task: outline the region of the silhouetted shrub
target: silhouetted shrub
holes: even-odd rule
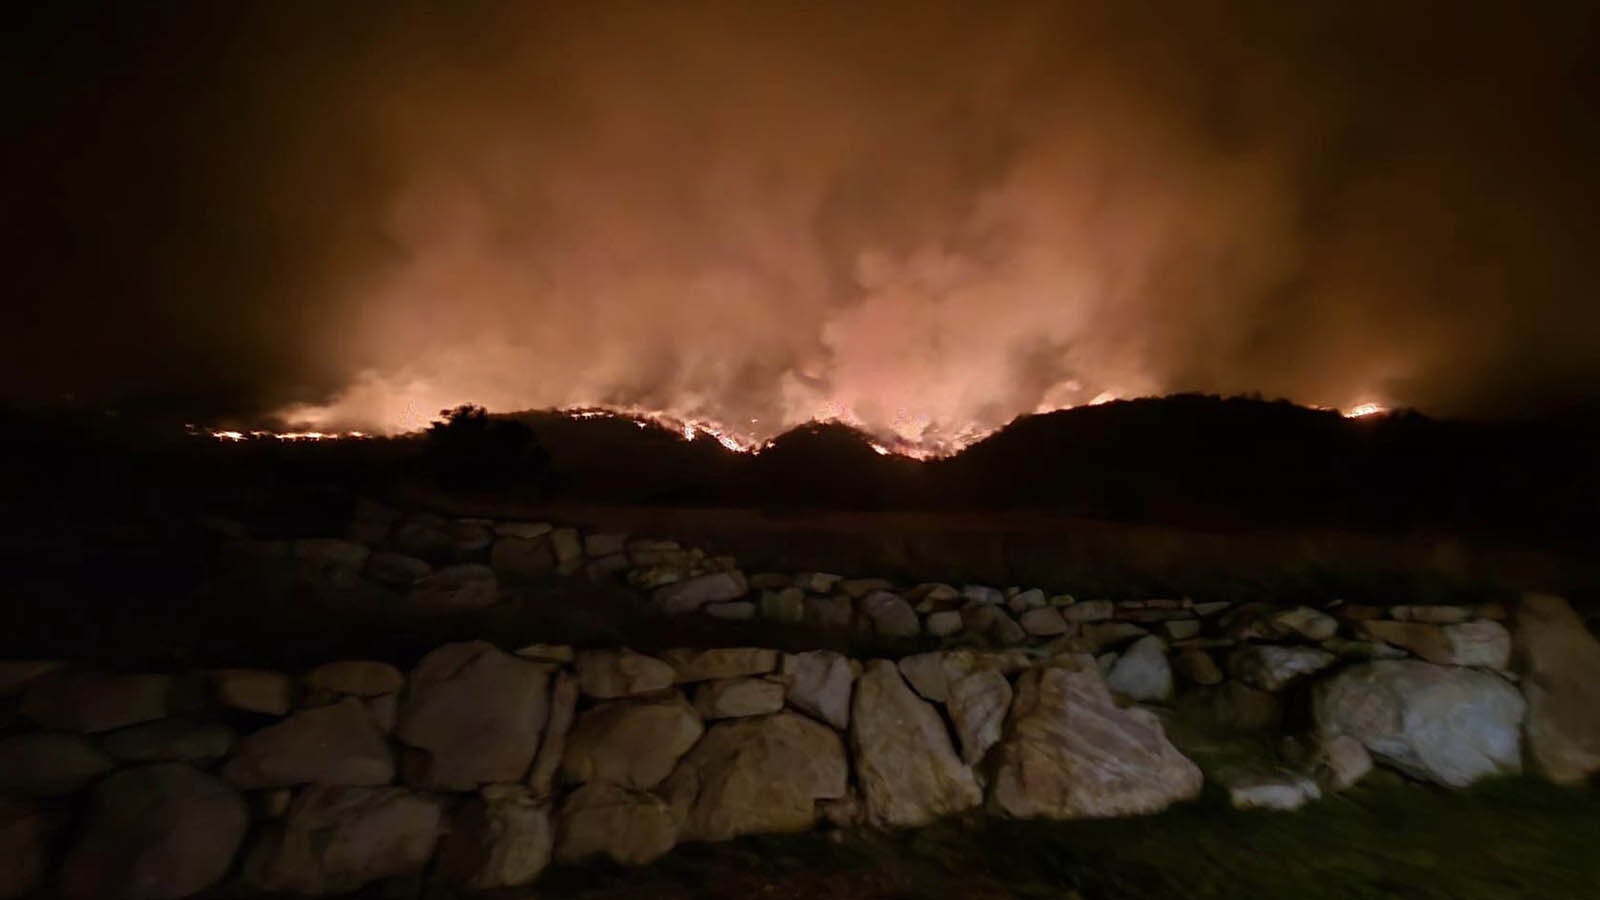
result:
[[[528,426],[516,420],[489,416],[483,407],[463,405],[441,411],[441,419],[434,421],[427,432],[424,457],[431,472],[444,486],[466,488],[499,488],[514,482],[537,482],[543,479],[550,457]]]

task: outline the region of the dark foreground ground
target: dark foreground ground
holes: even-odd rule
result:
[[[1340,898],[1415,898],[1419,900],[1581,899],[1600,895],[1600,857],[1593,846],[1600,824],[1600,795],[1517,778],[1490,782],[1457,794],[1405,782],[1380,772],[1355,789],[1291,813],[1235,812],[1209,793],[1201,802],[1140,819],[1069,822],[954,822],[902,833],[820,833],[681,847],[652,867],[630,870],[606,866],[547,871],[536,893],[520,892],[507,897],[662,898],[1082,898],[1086,900],[1201,898],[1316,900]]]

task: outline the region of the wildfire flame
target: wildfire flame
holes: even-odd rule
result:
[[[630,421],[641,429],[656,427],[691,442],[708,436],[730,452],[758,454],[772,445],[774,440],[703,418],[678,416],[668,412],[632,407],[571,407],[554,411],[574,420],[617,419]],[[971,428],[947,437],[929,436],[914,440],[874,431],[859,419],[840,409],[840,414],[824,420],[812,420],[817,425],[837,424],[852,428],[868,436],[868,445],[879,456],[900,456],[923,460],[936,459],[951,456],[993,433],[994,429]],[[240,442],[252,439],[268,439],[289,442],[305,442],[348,439],[365,439],[377,436],[370,432],[326,430],[212,429],[189,425],[189,433],[206,435],[219,441]],[[1391,408],[1370,400],[1340,410],[1330,407],[1315,407],[1339,412],[1346,418],[1361,418],[1387,413]],[[1124,398],[1101,392],[1082,406],[1096,406]],[[388,435],[417,434],[421,429],[395,429],[384,433]],[[1046,413],[1073,407],[1069,405],[1037,409],[1035,413]]]

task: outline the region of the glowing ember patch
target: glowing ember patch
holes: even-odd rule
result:
[[[294,431],[276,432],[268,430],[252,430],[247,432],[235,430],[206,430],[189,426],[188,431],[192,434],[206,434],[215,439],[233,442],[239,442],[249,439],[272,439],[282,441],[315,441],[349,439],[367,439],[373,436],[363,431],[332,432],[308,431]]]
[[[1368,402],[1359,404],[1342,413],[1347,418],[1357,418],[1381,414],[1387,412],[1388,408],[1380,404]]]

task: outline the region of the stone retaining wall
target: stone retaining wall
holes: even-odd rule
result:
[[[1349,661],[1316,646],[1279,642],[1289,633],[1321,641],[1338,623],[1300,608],[1253,616],[1253,633],[1218,667],[1200,647],[1171,650],[1155,635],[1140,637],[1109,659],[1074,652],[1042,656],[1015,649],[937,651],[902,658],[855,660],[829,650],[791,653],[751,647],[642,653],[536,644],[510,653],[485,642],[446,643],[405,671],[378,661],[340,660],[301,672],[231,669],[170,673],[112,673],[41,660],[0,663],[0,693],[16,714],[0,742],[0,896],[185,897],[223,883],[236,893],[339,894],[381,879],[428,878],[472,891],[529,883],[549,864],[605,856],[625,865],[650,862],[679,843],[826,827],[905,827],[979,810],[1003,817],[1081,818],[1148,814],[1197,797],[1207,776],[1218,781],[1237,806],[1290,808],[1355,783],[1377,762],[1446,787],[1523,769],[1525,748],[1531,767],[1558,781],[1580,782],[1600,769],[1600,727],[1592,694],[1600,680],[1600,646],[1559,598],[1533,595],[1517,606],[1520,673],[1506,671],[1499,624],[1440,610],[1406,610],[1378,630],[1424,657]],[[1314,724],[1284,740],[1281,765],[1206,774],[1172,742],[1164,725],[1176,668],[1183,691],[1207,691],[1240,728],[1277,728],[1276,704],[1290,691],[1310,696]]]
[[[1219,651],[1243,640],[1289,637],[1317,642],[1336,656],[1383,656],[1400,647],[1430,660],[1505,668],[1510,644],[1505,631],[1493,623],[1507,616],[1500,605],[1377,608],[1346,605],[1330,597],[1319,611],[1303,607],[1289,614],[1268,603],[1235,608],[1225,602],[1193,602],[1185,597],[1108,601],[1043,588],[896,582],[879,577],[847,577],[821,572],[745,574],[734,559],[663,538],[639,537],[543,522],[449,518],[425,511],[402,512],[365,499],[358,504],[344,535],[258,541],[240,523],[223,523],[222,567],[233,573],[288,572],[311,589],[352,596],[347,608],[376,608],[420,619],[464,614],[515,603],[524,588],[578,578],[633,590],[648,611],[664,616],[702,615],[712,619],[806,626],[868,638],[932,641],[943,646],[1026,647],[1037,653],[1074,652],[1103,653],[1149,633],[1175,648]],[[1458,651],[1480,656],[1457,659]]]
[[[662,541],[532,523],[455,520],[361,504],[345,536],[264,542],[225,522],[224,563],[233,570],[282,569],[326,590],[370,593],[421,619],[518,602],[519,585],[584,577],[631,585],[658,615],[750,616],[908,641],[906,655],[857,659],[828,649],[789,653],[755,646],[653,652],[538,644],[511,651],[480,640],[438,645],[404,670],[380,660],[339,659],[298,672],[245,669],[128,673],[51,660],[0,662],[0,896],[185,897],[221,885],[234,895],[343,893],[383,879],[426,879],[470,891],[530,883],[551,863],[606,857],[624,864],[645,864],[681,843],[825,827],[912,827],[951,815],[1064,818],[1140,815],[1194,799],[1211,780],[1239,807],[1291,808],[1356,783],[1375,763],[1450,788],[1526,768],[1563,783],[1582,783],[1600,770],[1600,644],[1562,599],[1530,594],[1512,607],[1226,604],[1162,598],[1115,602],[1016,588],[895,583],[817,573],[741,574],[734,562]],[[1281,758],[1244,769],[1211,769],[1202,752],[1185,750],[1174,711],[1202,707],[1225,729],[1273,735]],[[1287,706],[1310,709],[1309,721],[1285,728]]]

